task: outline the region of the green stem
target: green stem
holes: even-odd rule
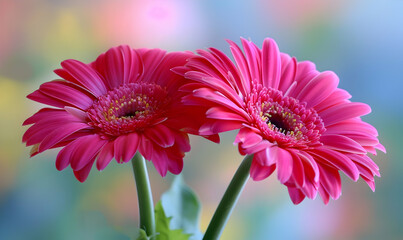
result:
[[[246,183],[249,178],[249,174],[252,161],[254,155],[247,155],[244,159],[236,172],[222,198],[216,210],[203,238],[203,240],[214,240],[219,239],[225,226],[234,207],[237,202],[240,195]]]
[[[137,189],[138,201],[140,216],[140,228],[144,230],[147,234],[147,236],[155,236],[155,224],[154,211],[154,207],[151,189],[145,161],[139,152],[137,152],[132,160],[133,171]]]

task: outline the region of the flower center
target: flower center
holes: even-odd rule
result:
[[[147,126],[151,126],[164,120],[162,116],[163,110],[166,105],[169,101],[166,96],[167,94],[165,89],[158,85],[145,83],[129,83],[113,90],[98,98],[94,103],[87,111],[89,118],[91,121],[89,124],[99,130],[100,132],[110,136],[118,136],[136,131],[143,131]]]
[[[325,130],[322,120],[318,115],[314,109],[307,109],[305,103],[301,103],[296,99],[289,97],[284,97],[280,91],[270,88],[268,89],[260,85],[255,85],[252,91],[245,99],[247,110],[254,120],[254,126],[260,129],[266,139],[281,146],[299,148],[308,148],[317,146],[321,144],[319,140],[321,135]]]

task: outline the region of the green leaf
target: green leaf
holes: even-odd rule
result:
[[[187,234],[183,233],[182,229],[178,229],[172,230],[170,229],[170,225],[171,217],[167,217],[165,214],[163,207],[160,200],[155,207],[156,232],[157,232],[155,239],[158,240],[189,240],[190,234]]]
[[[151,240],[149,239],[151,238],[147,237],[147,233],[142,229],[139,229],[138,236],[136,239],[137,240]]]
[[[196,195],[190,187],[185,184],[181,175],[175,176],[175,178],[170,189],[162,195],[161,200],[162,205],[167,216],[171,217],[170,228],[173,229],[183,229],[184,233],[191,234],[190,240],[198,240],[202,239],[202,234],[199,229],[199,225],[201,208],[200,203]]]

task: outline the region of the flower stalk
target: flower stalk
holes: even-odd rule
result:
[[[253,157],[253,155],[246,156],[237,170],[222,198],[214,214],[212,219],[209,224],[205,234],[203,240],[219,239],[226,224],[231,214],[233,209],[236,204],[243,189],[246,183],[249,178],[249,174]]]
[[[148,175],[145,160],[138,151],[133,158],[131,162],[133,167],[134,176],[136,184],[138,199],[139,210],[140,216],[140,228],[144,230],[147,234],[147,236],[151,236],[155,235],[155,226],[154,207],[151,189]]]

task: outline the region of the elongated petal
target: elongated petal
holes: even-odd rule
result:
[[[328,97],[336,88],[339,82],[337,75],[330,71],[326,71],[321,73],[311,80],[301,91],[297,97],[301,102],[305,102],[307,103],[306,107],[308,108],[316,106],[318,104]]]
[[[275,165],[267,166],[263,166],[258,163],[258,161],[253,160],[251,165],[250,174],[251,178],[255,181],[260,181],[265,179],[271,175],[274,171],[276,168],[276,166]]]
[[[42,152],[52,147],[73,133],[83,129],[89,128],[90,127],[86,124],[82,123],[69,123],[71,124],[66,124],[62,127],[54,130],[43,139],[39,146],[39,152]]]
[[[263,86],[270,87],[276,89],[279,87],[280,83],[281,66],[281,62],[280,53],[277,45],[274,41],[274,40],[268,38],[264,40],[263,44],[262,53],[263,53],[262,58],[262,64]]]
[[[150,138],[150,139],[161,147],[165,148],[170,147],[174,144],[175,141],[175,137],[173,135],[171,130],[167,127],[162,124],[158,124],[151,128],[146,129],[144,133],[146,137]]]
[[[109,141],[111,142],[106,143],[98,155],[96,166],[99,171],[103,170],[106,166],[110,163],[114,156],[114,141]]]
[[[371,108],[367,105],[362,103],[344,103],[346,104],[341,104],[327,109],[319,113],[322,118],[324,121],[325,127],[332,124],[348,119],[365,115],[371,112]]]
[[[81,169],[77,171],[73,171],[75,176],[80,182],[84,182],[87,179],[91,169],[95,160],[95,156],[93,159],[88,162],[86,166],[85,166]]]
[[[107,92],[107,90],[102,79],[101,79],[100,75],[87,65],[79,61],[75,60],[66,60],[61,63],[61,65],[76,81],[78,83],[89,90],[94,96],[98,97],[102,95]]]
[[[114,154],[115,158],[118,163],[125,163],[131,160],[134,156],[138,148],[139,142],[139,137],[137,133],[129,133],[131,134],[123,135],[119,136],[118,138],[114,140]]]
[[[74,151],[71,156],[70,164],[73,170],[78,171],[85,167],[90,162],[96,157],[102,147],[106,144],[107,140],[103,140],[97,135],[87,135],[89,136],[82,137],[76,140],[77,144],[77,145]]]

